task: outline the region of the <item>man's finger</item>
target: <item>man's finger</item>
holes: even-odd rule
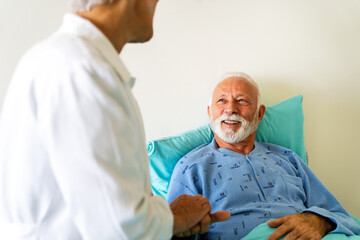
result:
[[[199,231],[200,233],[200,229],[201,229],[199,224],[196,225],[190,229],[191,234],[194,235],[198,233]]]
[[[188,230],[193,227],[201,221],[211,211],[211,207],[209,201],[205,198],[200,195],[193,196],[182,194],[172,202],[169,205],[174,217],[173,234],[182,233]]]
[[[311,238],[307,238],[305,235],[301,236],[301,233],[295,230],[294,230],[290,232],[284,237],[284,240],[302,239],[309,239]]]
[[[174,235],[177,237],[184,237],[183,233],[179,233],[179,234]]]
[[[292,227],[287,224],[282,224],[284,225],[279,225],[281,226],[277,228],[268,238],[268,240],[277,240],[279,239],[293,230],[293,227]]]
[[[183,237],[187,237],[191,236],[191,231],[189,230],[183,233]]]
[[[230,212],[226,211],[218,211],[214,213],[212,213],[210,214],[211,220],[212,223],[217,222],[225,221],[229,219],[230,219],[231,215]]]
[[[208,232],[210,224],[212,223],[211,220],[211,219],[210,215],[207,215],[201,220],[200,225],[201,226],[200,229],[201,229],[200,233],[202,234],[206,232]]]
[[[194,196],[195,201],[199,201],[199,202],[201,206],[204,211],[211,211],[211,206],[207,198],[206,198],[199,194],[198,194]]]
[[[270,221],[267,222],[268,226],[274,228],[278,227],[284,223],[289,219],[289,216],[283,216],[285,217],[278,218],[274,220]]]

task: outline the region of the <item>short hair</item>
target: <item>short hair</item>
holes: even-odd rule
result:
[[[74,12],[78,12],[89,11],[94,5],[103,4],[109,4],[113,2],[115,0],[71,0],[70,3],[71,10]]]
[[[257,89],[257,110],[260,108],[261,104],[261,100],[260,91],[258,86],[256,82],[247,74],[243,72],[229,72],[225,73],[221,76],[213,90],[210,97],[209,104],[210,110],[211,108],[212,100],[214,91],[218,84],[224,80],[228,78],[233,77],[243,78],[245,79]]]

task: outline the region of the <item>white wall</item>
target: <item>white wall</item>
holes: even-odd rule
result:
[[[310,166],[321,180],[335,195],[349,212],[360,218],[360,159],[355,152],[360,144],[360,1],[356,0],[250,0],[161,0],[158,5],[155,21],[155,35],[151,42],[145,44],[129,45],[125,47],[122,57],[137,80],[134,90],[143,114],[148,139],[158,138],[178,133],[207,123],[206,107],[211,90],[219,75],[227,71],[244,71],[250,74],[258,83],[261,89],[263,101],[268,106],[298,94],[304,94],[305,130],[305,141],[309,156]],[[5,7],[0,16],[0,102],[18,58],[29,46],[53,32],[60,24],[63,12],[67,9],[67,3],[53,0],[34,0],[32,5],[24,0],[4,0]]]
[[[61,1],[55,0],[36,0],[32,1],[26,0],[0,0],[1,7],[0,10],[0,107],[1,105],[7,88],[12,75],[19,59],[27,49],[37,42],[42,40],[55,31],[61,24],[63,15],[68,9],[68,2],[65,0]]]
[[[207,123],[206,107],[212,87],[222,73],[228,71],[244,71],[250,74],[258,83],[261,89],[263,101],[268,106],[298,94],[304,95],[305,130],[305,142],[309,155],[310,166],[320,179],[352,214],[360,218],[360,158],[357,153],[360,142],[360,0],[299,0],[295,1],[283,0],[165,0],[159,2],[155,22],[155,35],[151,42],[141,45],[128,45],[124,50],[122,57],[138,80],[134,90],[142,110],[148,139],[158,138],[185,131],[203,124]]]

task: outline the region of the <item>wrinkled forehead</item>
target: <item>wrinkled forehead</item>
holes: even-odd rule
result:
[[[213,98],[216,98],[220,96],[233,96],[231,97],[245,96],[255,100],[256,98],[257,100],[258,93],[258,89],[256,85],[252,82],[245,78],[239,77],[230,77],[221,81],[215,88],[213,94]]]

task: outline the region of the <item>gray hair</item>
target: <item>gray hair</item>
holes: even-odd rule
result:
[[[109,4],[113,2],[115,0],[71,0],[70,3],[71,10],[74,12],[78,12],[89,11],[94,5],[103,4]]]
[[[257,110],[260,108],[261,104],[261,100],[260,91],[258,86],[256,82],[247,74],[243,72],[228,72],[224,74],[223,74],[218,81],[214,89],[215,89],[218,84],[224,80],[228,78],[233,77],[243,78],[245,79],[257,89]],[[208,105],[210,108],[211,109],[212,100],[214,91],[211,94]]]

